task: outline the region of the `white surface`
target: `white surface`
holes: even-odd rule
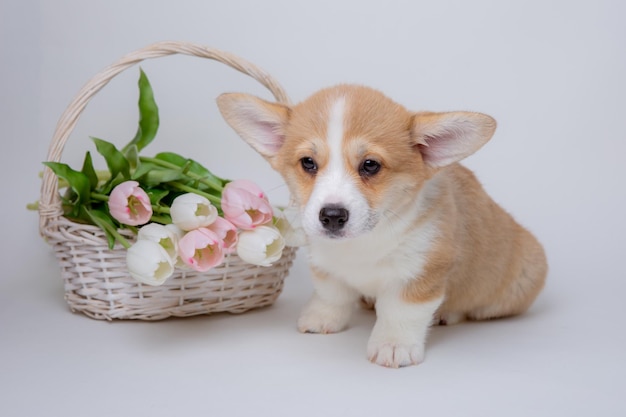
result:
[[[302,4],[291,1],[36,1],[11,0],[0,3],[0,124],[4,189],[2,275],[0,282],[0,416],[188,416],[446,415],[548,416],[625,415],[626,347],[625,187],[626,41],[625,5],[618,1],[434,2],[313,1]],[[37,216],[23,207],[38,196],[40,170],[57,118],[84,82],[122,54],[159,40],[185,40],[208,44],[243,56],[275,74],[296,101],[329,84],[347,81],[372,85],[410,108],[437,110],[468,109],[492,114],[500,124],[493,141],[468,161],[492,196],[541,238],[551,265],[547,288],[527,315],[507,320],[434,329],[428,342],[426,362],[419,366],[395,371],[367,363],[364,348],[375,317],[361,311],[347,332],[330,336],[301,335],[294,329],[297,316],[311,289],[302,251],[275,307],[238,316],[225,315],[152,323],[95,321],[67,311],[59,271],[49,249],[37,236]],[[166,149],[194,155],[224,177],[254,177],[279,200],[287,196],[278,176],[224,125],[213,102],[220,91],[264,92],[252,82],[219,65],[179,56],[145,64],[161,107],[163,125],[151,151]],[[74,164],[90,146],[88,134],[123,143],[135,133],[135,70],[109,85],[88,108],[66,151],[65,161]]]

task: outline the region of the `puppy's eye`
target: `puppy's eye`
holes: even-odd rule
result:
[[[381,164],[378,162],[374,160],[370,159],[366,159],[361,165],[360,169],[359,170],[360,175],[363,176],[367,177],[375,175],[379,172],[381,168]]]
[[[311,174],[315,174],[317,171],[317,165],[313,158],[309,157],[303,157],[305,158],[301,158],[300,162],[302,167],[304,171]]]

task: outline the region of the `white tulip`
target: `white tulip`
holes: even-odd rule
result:
[[[177,240],[178,240],[184,236],[185,232],[177,226],[174,224],[168,224],[164,226],[172,233],[173,233]]]
[[[170,210],[170,213],[173,223],[181,229],[185,231],[193,230],[202,227],[206,227],[214,222],[218,215],[216,207],[212,205],[210,201],[206,198],[197,194],[192,193],[188,193],[179,196],[173,200]]]
[[[287,246],[296,247],[304,246],[308,243],[301,222],[300,214],[297,208],[293,206],[290,206],[282,209],[278,208],[274,208],[274,224],[278,229],[283,237]]]
[[[265,226],[259,226],[252,230],[243,231],[239,234],[239,238],[237,246],[237,253],[240,258],[246,262],[257,265],[264,266],[268,266],[280,259],[283,250],[285,246],[285,242],[278,229],[273,226],[263,225]]]
[[[182,237],[183,232],[176,225],[167,225],[167,226],[155,223],[150,223],[140,228],[138,232],[138,240],[149,240],[157,243],[163,247],[174,262],[176,258],[178,250],[178,241],[180,237]]]
[[[180,268],[184,269],[188,266],[182,261],[178,255],[178,243],[183,236],[187,233],[174,224],[169,224],[165,226],[169,231],[173,233],[176,239],[176,253],[172,256],[172,260],[176,268]]]
[[[166,250],[158,243],[150,240],[142,239],[135,242],[127,251],[127,267],[131,276],[140,282],[150,285],[157,286],[162,284],[173,274],[174,270],[173,262]]]

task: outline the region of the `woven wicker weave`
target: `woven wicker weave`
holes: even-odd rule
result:
[[[57,178],[50,169],[45,167],[40,199],[40,233],[53,246],[65,283],[65,297],[71,309],[97,319],[125,319],[158,320],[173,316],[180,317],[221,312],[238,313],[273,304],[282,290],[283,283],[295,256],[295,248],[285,247],[282,258],[271,267],[261,267],[245,263],[235,255],[229,255],[221,266],[204,273],[179,270],[161,286],[153,287],[142,284],[130,277],[126,268],[126,251],[120,244],[111,250],[102,231],[97,227],[73,222],[63,217]],[[92,78],[80,91],[59,119],[49,150],[47,161],[60,161],[64,146],[89,100],[113,78],[126,69],[146,59],[176,54],[190,55],[219,61],[257,80],[271,92],[278,102],[288,102],[288,97],[278,83],[264,71],[236,56],[200,45],[181,42],[160,42],[130,53]],[[128,231],[119,231],[129,238],[133,237]]]

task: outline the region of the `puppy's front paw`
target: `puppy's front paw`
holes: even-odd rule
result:
[[[374,327],[367,346],[367,354],[368,358],[371,362],[385,367],[396,368],[419,364],[424,360],[425,336],[426,326],[398,326],[390,325],[385,321],[379,319]]]
[[[385,367],[396,368],[420,364],[424,359],[424,346],[416,343],[379,342],[369,342],[367,352],[368,358],[371,362]]]
[[[305,333],[321,333],[323,334],[340,332],[347,327],[352,311],[352,306],[335,306],[325,303],[318,299],[313,298],[304,309],[298,321],[298,331]]]
[[[370,361],[379,365],[395,368],[419,364],[424,360],[424,351],[427,332],[433,317],[433,313],[437,310],[442,300],[441,298],[422,303],[406,303],[394,293],[378,299],[377,304],[377,320],[367,345],[367,354]]]

